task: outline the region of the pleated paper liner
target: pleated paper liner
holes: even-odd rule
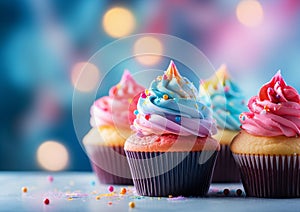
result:
[[[124,150],[124,147],[118,146],[112,146],[90,145],[85,145],[86,149],[90,158],[91,165],[93,170],[96,174],[101,184],[110,184],[129,185],[133,185],[133,183],[129,167]]]
[[[216,163],[213,176],[212,182],[219,183],[239,182],[241,181],[240,172],[231,152],[229,145],[220,144],[220,148],[221,147]]]
[[[140,152],[126,151],[127,157],[133,178],[134,185],[138,194],[145,196],[157,196],[161,197],[170,195],[177,196],[203,196],[207,194],[211,181],[213,171],[218,152],[216,151],[188,152],[168,152],[164,153],[156,152]]]
[[[241,172],[242,182],[247,196],[253,197],[274,198],[293,198],[300,197],[300,155],[286,156],[255,155],[239,154],[233,154],[235,159],[239,165]]]

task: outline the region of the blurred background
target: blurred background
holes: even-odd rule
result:
[[[74,89],[84,93],[95,87],[100,74],[96,66],[87,62],[90,57],[103,46],[119,38],[138,33],[161,33],[173,35],[190,42],[201,50],[209,59],[215,68],[226,62],[231,76],[239,83],[247,98],[257,93],[260,86],[269,80],[280,68],[286,81],[300,91],[299,69],[300,65],[300,1],[294,0],[261,1],[251,0],[200,0],[182,0],[148,1],[64,0],[0,0],[0,67],[1,71],[0,84],[0,170],[48,170],[52,171],[67,170],[90,170],[88,159],[81,147],[75,134],[72,119],[72,97]],[[97,79],[76,87],[76,82],[82,65],[89,66],[90,79]],[[134,46],[149,44],[158,51],[163,51],[163,43],[147,39]],[[136,60],[135,63],[143,63],[149,67],[158,61],[152,60],[148,61]],[[115,84],[119,80],[112,77],[111,83]],[[108,91],[103,91],[103,95]]]

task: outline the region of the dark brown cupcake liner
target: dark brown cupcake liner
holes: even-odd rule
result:
[[[220,147],[221,147],[216,163],[212,180],[213,183],[227,183],[231,182],[231,183],[235,182],[239,182],[241,181],[240,172],[236,163],[234,159],[229,145],[221,144]]]
[[[260,155],[234,154],[233,155],[240,168],[242,180],[243,185],[247,196],[253,197],[274,198],[293,198],[300,197],[300,156],[296,155],[290,156],[282,156]]]
[[[114,184],[133,185],[133,183],[129,167],[124,150],[124,147],[120,146],[110,146],[90,145],[86,145],[85,147],[88,153],[93,170],[102,184]]]
[[[126,153],[133,178],[134,185],[138,194],[145,196],[167,196],[171,195],[176,196],[203,196],[207,194],[211,181],[213,171],[218,152],[216,151],[190,152],[168,152],[164,153],[156,152],[141,152],[125,151]]]

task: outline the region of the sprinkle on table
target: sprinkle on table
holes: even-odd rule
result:
[[[122,195],[126,194],[127,191],[126,188],[121,188],[120,193],[120,194],[124,194]]]
[[[49,175],[47,178],[49,182],[53,182],[54,178],[53,176]]]
[[[44,202],[45,205],[49,205],[50,204],[50,200],[47,198],[45,198],[43,202]]]
[[[223,191],[223,192],[225,196],[229,195],[230,191],[228,188],[225,188]]]
[[[28,189],[27,187],[22,187],[22,191],[23,193],[27,193]]]
[[[109,186],[108,189],[109,192],[113,192],[114,191],[114,187],[113,186]]]
[[[135,207],[135,203],[133,202],[129,202],[129,204],[128,204],[130,208],[134,208]]]

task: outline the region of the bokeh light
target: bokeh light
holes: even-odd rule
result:
[[[262,6],[258,1],[254,0],[241,0],[237,6],[236,11],[236,15],[239,22],[244,25],[250,27],[254,27],[259,25],[262,23],[264,15]]]
[[[106,33],[112,37],[118,38],[121,37],[126,36],[133,32],[133,31],[135,27],[135,20],[134,16],[128,9],[120,7],[114,7],[106,12],[103,18],[103,27]]]
[[[69,159],[69,155],[67,150],[64,145],[58,142],[54,141],[46,141],[40,145],[37,151],[37,158],[38,162],[42,168],[43,168],[50,171],[58,171],[62,170],[67,166]]]
[[[163,55],[163,46],[161,42],[156,38],[150,36],[146,36],[137,40],[134,45],[134,49],[133,50],[137,60],[142,64],[147,65],[152,65],[158,63],[161,58],[162,53]],[[147,55],[141,55],[143,54],[149,54]]]
[[[71,75],[71,80],[74,87],[76,89],[82,92],[88,92],[93,90],[98,84],[100,78],[100,74],[99,70],[94,64],[87,62],[82,62],[75,64],[75,65],[72,70]]]

